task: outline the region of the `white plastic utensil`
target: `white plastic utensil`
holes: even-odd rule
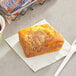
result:
[[[59,74],[63,69],[64,67],[70,59],[72,55],[76,52],[76,39],[73,43],[69,52],[60,66],[56,72],[54,76],[59,76]]]

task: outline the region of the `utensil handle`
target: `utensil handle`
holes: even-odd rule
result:
[[[73,55],[75,51],[71,50],[70,51],[67,56],[66,56],[64,60],[56,72],[54,76],[59,76],[59,74],[63,69],[64,67],[70,59],[72,55]]]

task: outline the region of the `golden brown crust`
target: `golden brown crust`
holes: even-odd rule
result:
[[[62,46],[64,42],[64,40],[61,34],[56,31],[54,31],[56,30],[49,25],[47,24],[43,24],[45,25],[40,25],[27,28],[23,29],[19,31],[19,37],[20,43],[26,56],[29,57],[31,57],[43,54],[56,51],[60,49],[61,49]]]

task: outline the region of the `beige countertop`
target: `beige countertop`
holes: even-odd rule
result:
[[[10,24],[6,24],[6,27],[3,35],[3,39],[5,39],[18,32],[18,30],[19,30],[25,27],[30,26],[38,22],[43,19],[45,19],[55,28],[60,32],[61,32],[67,41],[71,44],[72,44],[72,42],[76,37],[76,0],[47,0],[45,4],[41,6],[42,5],[36,5],[38,6],[34,7],[34,10],[33,11],[29,10],[27,12],[24,16],[19,17],[18,20],[14,21],[9,25]],[[3,41],[3,42],[1,46],[0,47],[0,51],[5,51],[5,55],[6,54],[1,60],[0,58],[0,76],[53,76],[61,62],[63,61],[61,60],[39,71],[35,73],[29,68],[13,50],[14,49],[12,49],[6,44],[4,40]],[[71,59],[68,64],[61,73],[60,76],[76,76],[76,56],[75,53]],[[6,52],[6,51],[8,51],[7,55]]]

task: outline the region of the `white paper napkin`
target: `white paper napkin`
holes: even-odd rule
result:
[[[61,50],[59,50],[59,51],[46,54],[37,56],[30,58],[26,58],[23,51],[19,42],[19,39],[18,34],[16,34],[6,39],[6,41],[14,50],[22,59],[31,69],[35,72],[53,63],[67,55],[68,52],[70,48],[70,44],[65,40],[64,44]],[[45,24],[50,24],[45,20],[43,20],[38,23],[34,25]]]

